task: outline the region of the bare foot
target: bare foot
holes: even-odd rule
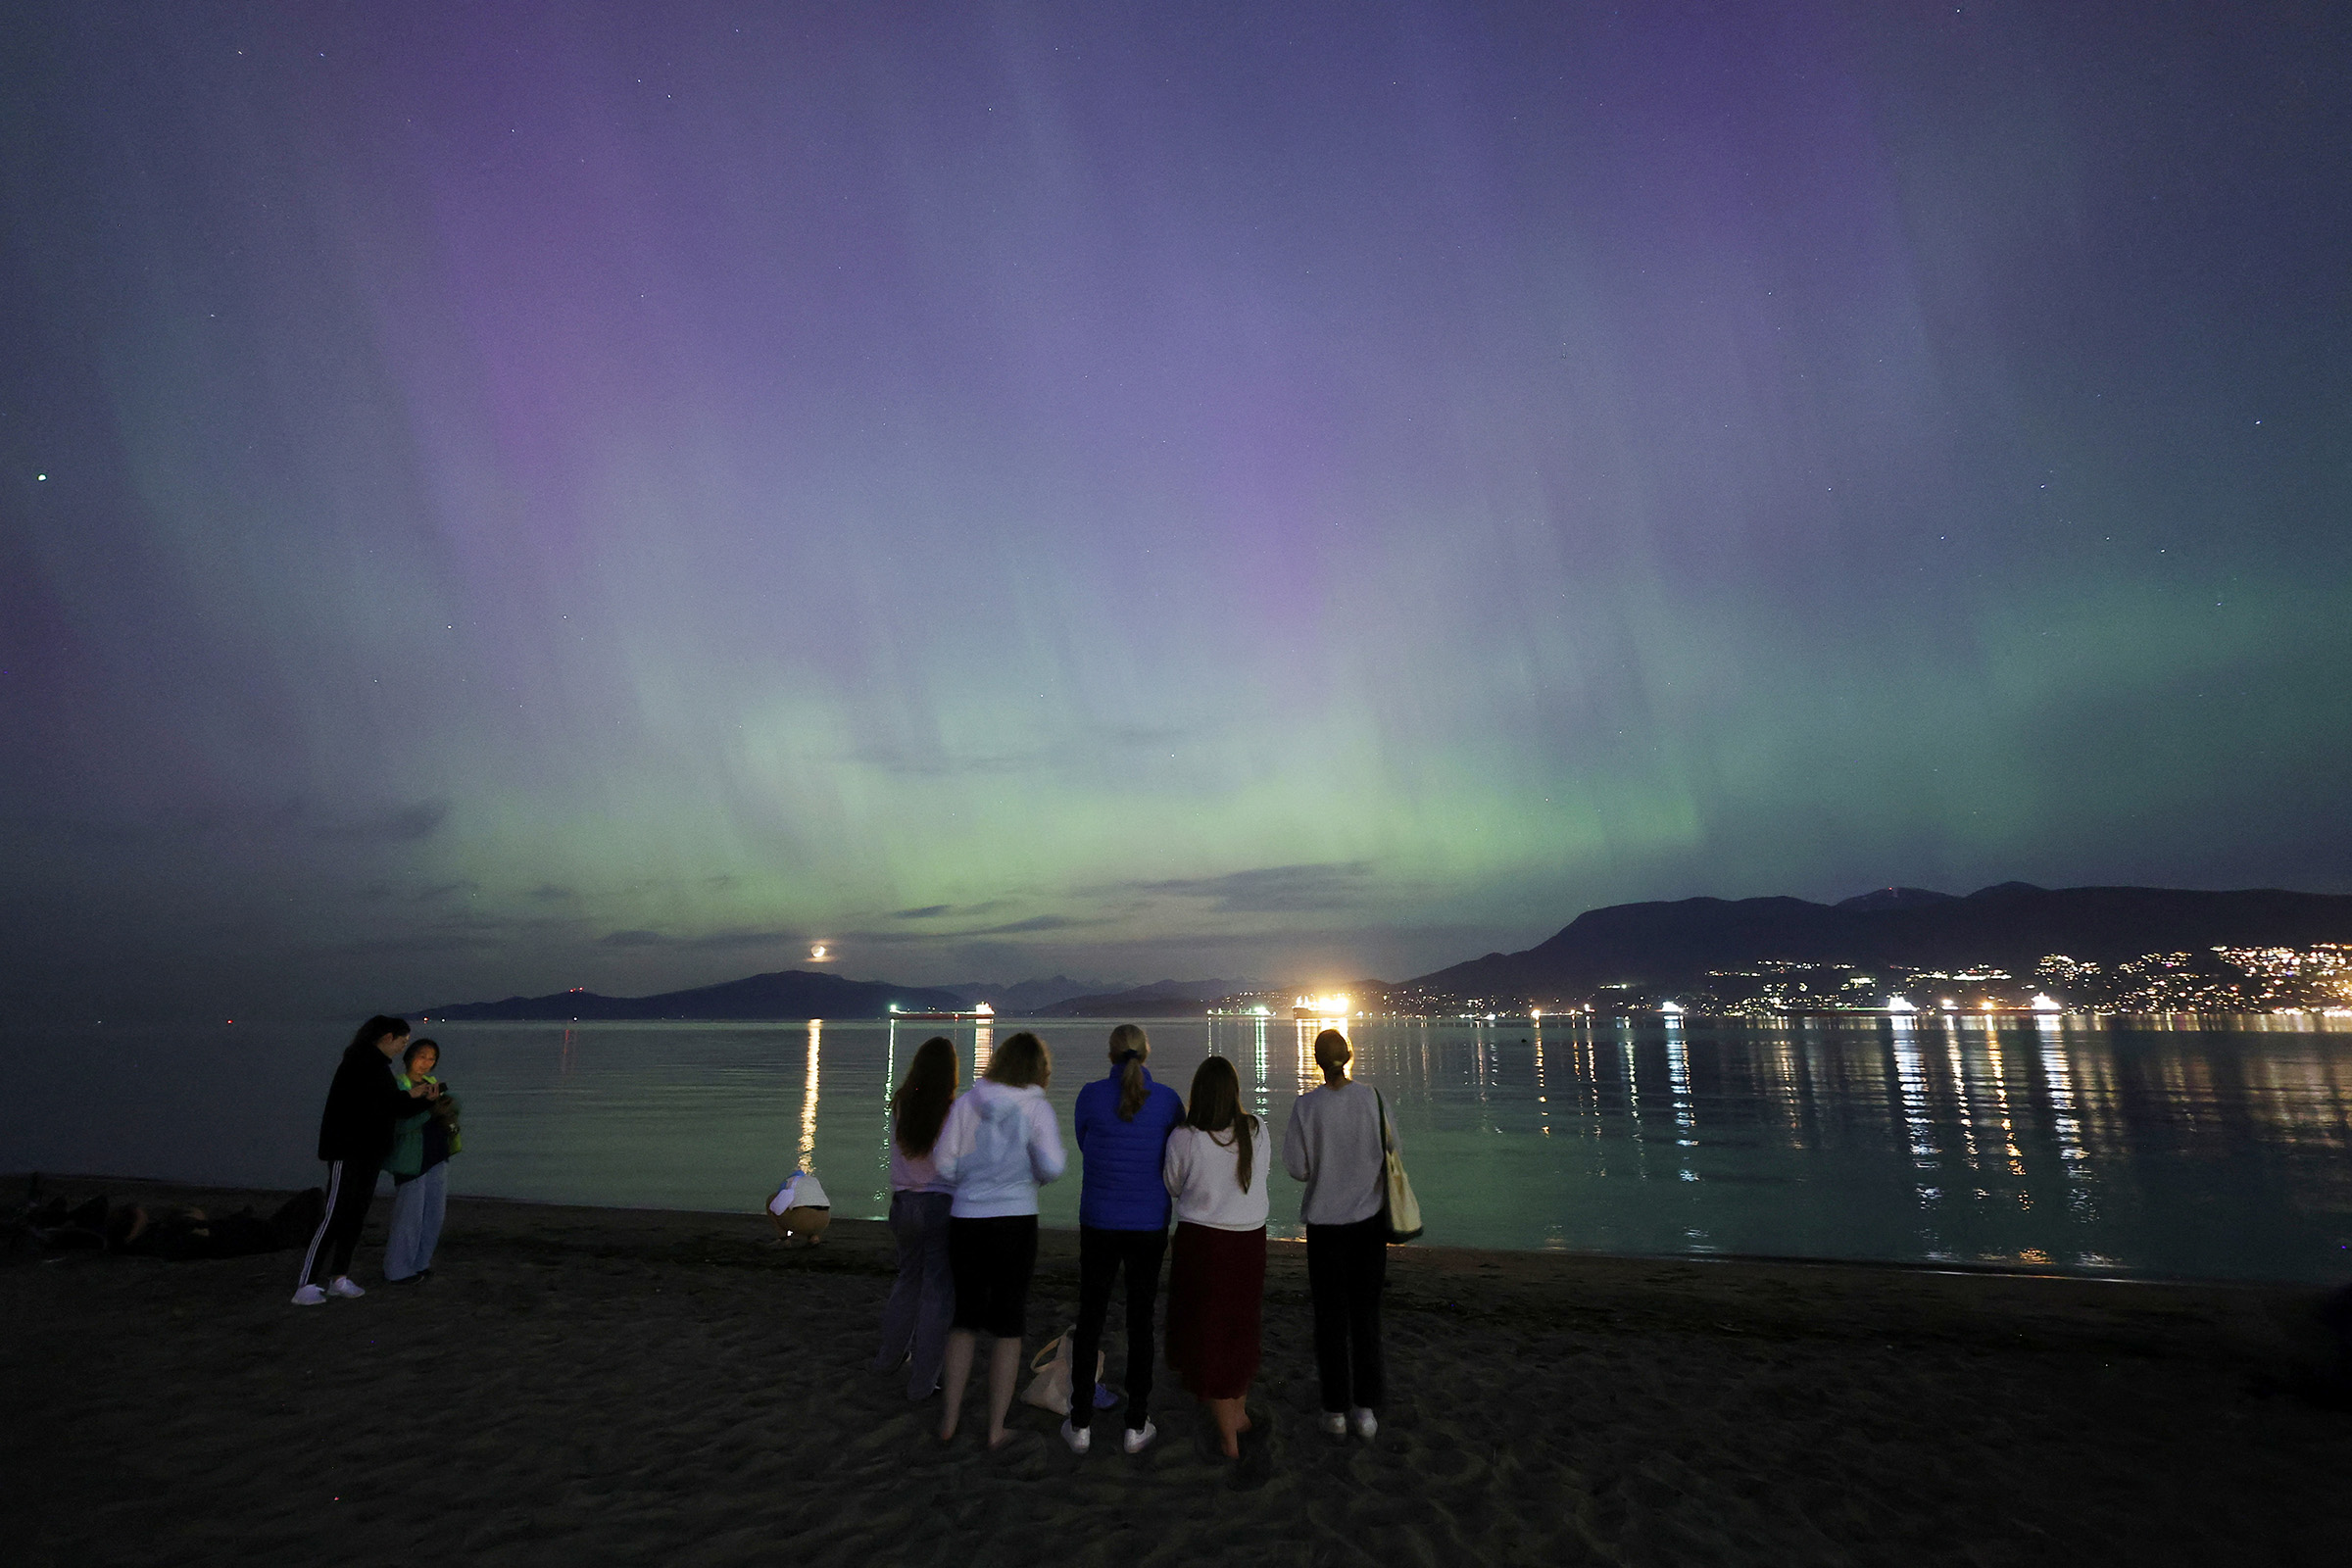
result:
[[[943,1444],[951,1443],[956,1435],[956,1425],[952,1422],[942,1426],[937,1433],[938,1440]]]
[[[1003,1430],[991,1436],[988,1442],[988,1446],[991,1451],[1000,1449],[1012,1441],[1016,1434],[1009,1430]]]

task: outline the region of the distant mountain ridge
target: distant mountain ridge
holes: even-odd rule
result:
[[[1494,953],[1403,983],[1425,993],[1462,997],[1578,997],[1607,986],[1677,987],[1699,984],[1710,970],[1728,970],[1771,959],[1929,968],[1990,963],[2022,974],[2050,953],[2108,964],[2149,953],[2208,950],[2215,946],[2292,946],[2352,941],[2352,897],[2265,890],[2223,892],[2129,887],[2091,887],[2052,890],[2011,881],[1961,898],[1921,889],[1889,888],[1829,906],[1785,896],[1729,901],[1709,898],[1623,905],[1589,910],[1543,944],[1516,954]]]
[[[961,997],[946,990],[856,981],[838,975],[787,969],[733,981],[639,998],[614,998],[581,990],[532,998],[511,997],[503,1001],[446,1004],[422,1009],[416,1016],[432,1020],[470,1021],[548,1021],[656,1019],[747,1020],[882,1017],[896,1004],[900,1010],[956,1010],[966,1004]]]
[[[1261,982],[1243,979],[1212,979],[1188,981],[1162,980],[1122,991],[1070,998],[1040,1010],[1038,1017],[1161,1017],[1200,1015],[1204,1003],[1257,987]]]
[[[987,1002],[996,1012],[1008,1015],[1030,1016],[1073,997],[1114,992],[1124,986],[1125,981],[1074,980],[1059,973],[1048,978],[1033,978],[1007,985],[974,981],[954,983],[935,988],[959,996],[968,1004]]]
[[[1365,979],[1351,990],[1410,1004],[1413,998],[1580,999],[1612,985],[1654,990],[1702,987],[1709,970],[1737,970],[1767,960],[1938,968],[1988,963],[2023,975],[2050,953],[2109,964],[2153,953],[2352,941],[2352,897],[2259,889],[2224,892],[2130,887],[2049,889],[2009,881],[1962,897],[1920,888],[1888,887],[1828,905],[1788,897],[1638,903],[1588,910],[1544,943],[1516,954],[1494,953],[1392,985]],[[799,1019],[882,1017],[892,1010],[959,1010],[983,1000],[1004,1016],[1159,1018],[1200,1015],[1208,1002],[1269,988],[1258,980],[1162,980],[1123,990],[1069,994],[1067,976],[997,986],[912,987],[788,969],[643,998],[616,998],[584,991],[433,1006],[418,1015],[438,1020]]]

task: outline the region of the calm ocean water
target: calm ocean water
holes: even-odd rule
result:
[[[1875,1020],[1579,1027],[1363,1021],[1351,1029],[1362,1076],[1388,1094],[1433,1243],[1651,1254],[1729,1253],[2040,1266],[2081,1272],[2332,1281],[2352,1277],[2352,1034],[2344,1020]],[[445,1075],[466,1099],[466,1148],[452,1175],[459,1192],[597,1204],[753,1209],[797,1162],[810,1162],[845,1217],[886,1211],[886,1095],[895,1073],[936,1025],[822,1024],[436,1025]],[[314,1183],[316,1117],[343,1035],[337,1027],[239,1026],[173,1032],[107,1028],[0,1038],[0,1169],[131,1173],[206,1182],[292,1187]],[[1152,1023],[1154,1072],[1181,1091],[1208,1052],[1233,1058],[1258,1111],[1279,1130],[1297,1094],[1316,1083],[1307,1026],[1235,1019]],[[1102,1073],[1106,1024],[1037,1024],[1056,1054],[1052,1095],[1065,1127],[1077,1086]],[[1045,1222],[1074,1226],[1079,1182],[1072,1173],[1046,1193]],[[1296,1235],[1297,1184],[1275,1176],[1276,1229]],[[967,1023],[950,1029],[967,1065],[991,1036]]]

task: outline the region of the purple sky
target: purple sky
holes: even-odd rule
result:
[[[2344,786],[2352,563],[2352,47],[2327,9],[2014,6],[89,6],[36,7],[0,68],[0,712],[10,1005],[74,1012],[331,1010],[574,985],[636,992],[788,966],[827,940],[845,972],[919,982],[1048,973],[1399,977],[1544,937],[1586,906],[1634,899],[2039,881],[2352,889]]]

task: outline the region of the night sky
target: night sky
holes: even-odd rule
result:
[[[1404,976],[1544,937],[1585,907],[1629,900],[2034,881],[2352,890],[2352,49],[2340,6],[2297,5],[38,5],[16,8],[0,70],[0,1002],[64,1014],[343,1011],[577,986],[637,993],[799,964],[823,940],[845,974],[899,979]]]

